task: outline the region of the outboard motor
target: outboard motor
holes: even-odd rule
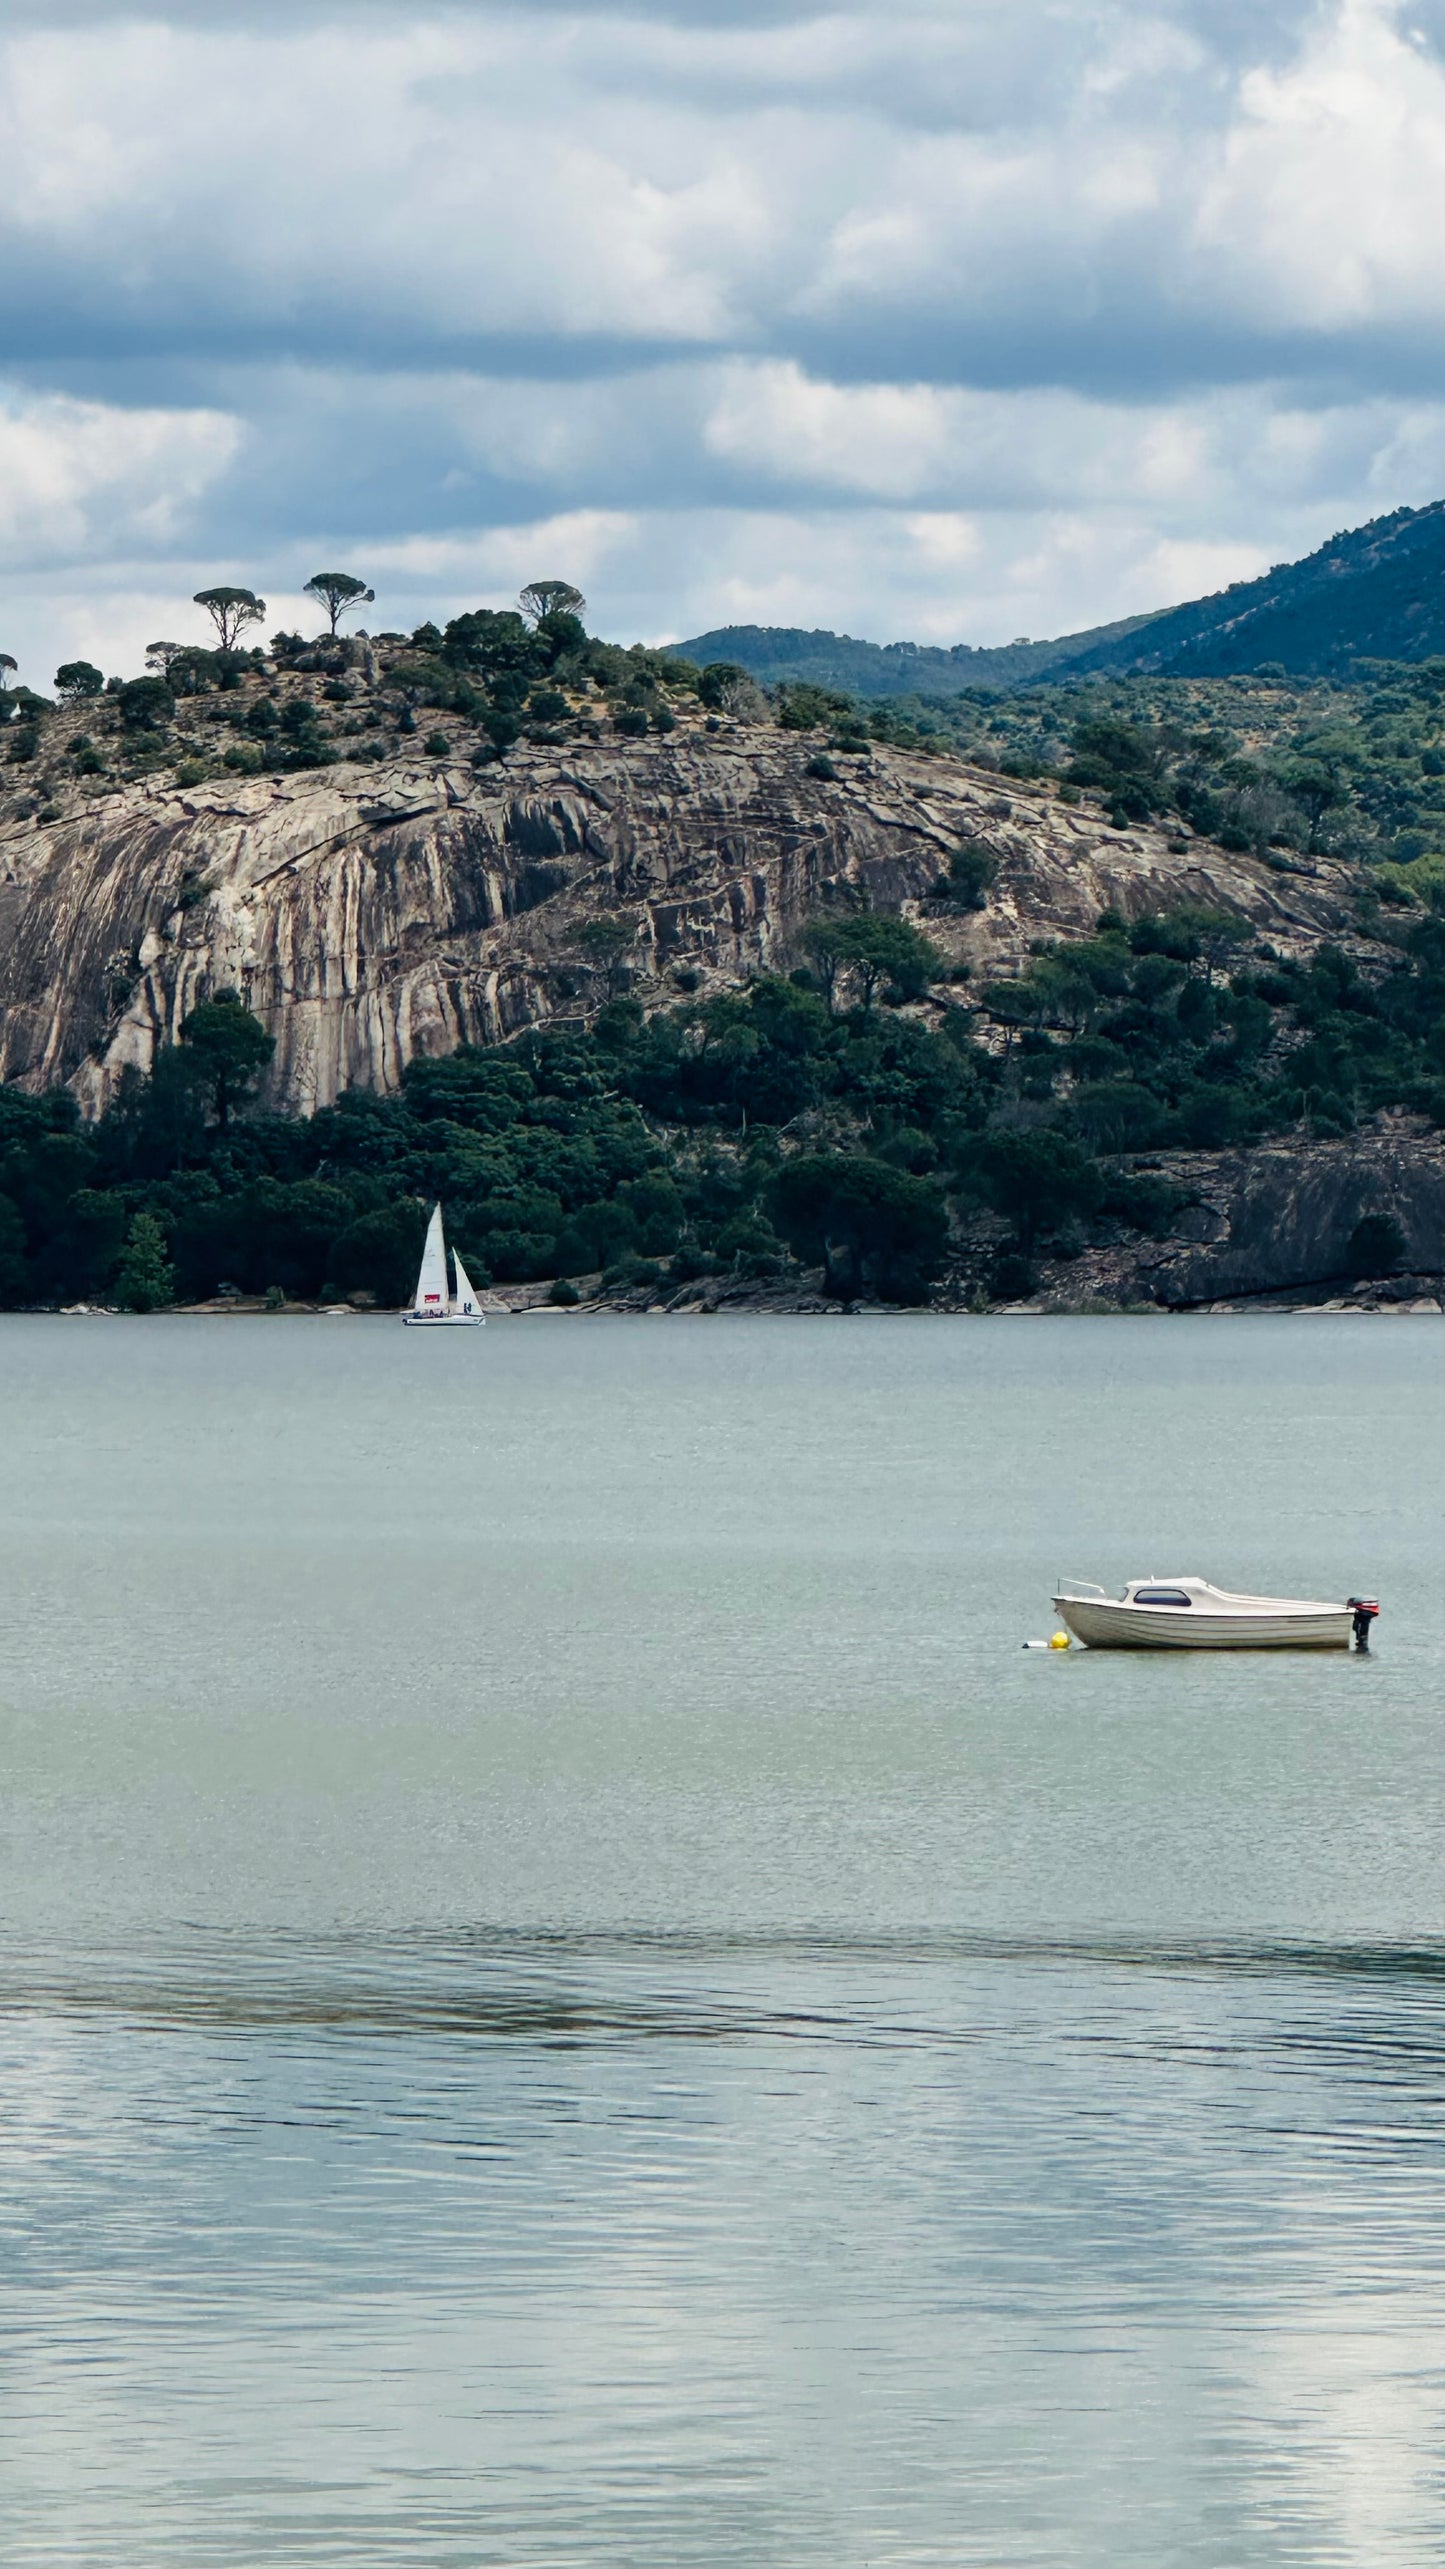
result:
[[[1350,1597],[1346,1602],[1353,1611],[1353,1636],[1356,1649],[1362,1652],[1368,1651],[1371,1625],[1380,1613],[1378,1601],[1359,1597]]]

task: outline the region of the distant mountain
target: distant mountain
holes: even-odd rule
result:
[[[808,682],[876,700],[915,694],[958,694],[974,686],[1002,692],[1050,675],[1062,675],[1076,657],[1121,642],[1153,620],[1139,616],[1055,642],[1020,641],[994,648],[959,645],[948,648],[903,642],[881,645],[826,631],[742,625],[717,629],[671,647],[676,655],[702,665],[727,660],[747,669],[763,683]]]
[[[1035,683],[1104,675],[1230,676],[1277,664],[1294,676],[1343,676],[1359,661],[1378,659],[1416,661],[1445,653],[1445,501],[1417,510],[1404,509],[1332,538],[1311,556],[1191,604],[1050,642],[1019,642],[997,648],[876,645],[823,631],[747,626],[725,627],[675,646],[679,655],[695,661],[734,660],[766,683],[807,680],[869,698],[958,693],[976,686],[1003,693]]]
[[[1445,653],[1445,501],[1419,510],[1403,509],[1333,538],[1306,559],[1151,619],[1145,631],[1133,637],[1101,638],[1085,655],[1070,654],[1070,674],[1149,672],[1226,677],[1276,662],[1294,676],[1344,675],[1360,660],[1375,659],[1415,661]]]

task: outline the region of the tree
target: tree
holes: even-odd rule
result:
[[[63,700],[74,703],[95,698],[103,694],[105,683],[103,671],[87,661],[79,660],[64,664],[57,670],[54,681],[57,692]]]
[[[636,942],[635,924],[624,917],[610,914],[591,918],[583,924],[577,935],[577,944],[590,966],[605,978],[609,998],[615,997],[626,979],[626,958]]]
[[[782,729],[802,731],[832,723],[851,722],[856,710],[850,696],[807,682],[787,682],[777,690],[777,722]],[[702,676],[716,686],[718,673],[731,664],[711,664]]]
[[[210,1092],[219,1129],[228,1130],[231,1110],[244,1103],[275,1051],[274,1039],[244,1005],[237,991],[224,989],[192,1010],[181,1023],[180,1038],[202,1067],[201,1075]]]
[[[1137,956],[1160,955],[1193,968],[1202,961],[1206,980],[1212,982],[1215,970],[1222,970],[1239,949],[1252,943],[1255,934],[1250,924],[1235,913],[1206,905],[1184,904],[1167,913],[1148,914],[1135,921],[1129,932],[1130,947]]]
[[[140,1313],[152,1312],[170,1304],[175,1298],[175,1273],[168,1256],[166,1238],[158,1218],[142,1211],[134,1217],[116,1283],[116,1297],[123,1309]]]
[[[169,684],[174,663],[193,651],[193,646],[165,640],[159,640],[146,645],[145,656],[147,668],[161,675]]]
[[[582,592],[568,582],[557,580],[544,580],[528,584],[520,593],[519,605],[522,614],[534,627],[552,616],[563,615],[580,619],[585,611],[586,599]]]
[[[375,592],[362,581],[351,575],[335,571],[322,571],[314,575],[305,585],[304,594],[315,597],[322,605],[328,617],[331,638],[335,640],[340,616],[362,605],[374,602]]]
[[[531,678],[542,674],[546,656],[529,627],[518,612],[481,609],[451,619],[441,640],[442,655],[453,667],[477,673],[495,690],[499,681],[516,680],[519,700]]]
[[[1042,1231],[1074,1216],[1092,1211],[1097,1205],[1103,1181],[1088,1153],[1053,1129],[1006,1127],[989,1132],[971,1150],[963,1172],[992,1207],[1012,1223],[1022,1252],[1030,1257]]]
[[[834,1007],[837,978],[842,966],[843,954],[837,933],[846,923],[843,919],[823,918],[811,922],[805,931],[803,943],[813,969],[821,984],[830,1014]]]
[[[707,665],[701,672],[697,690],[700,701],[710,712],[745,721],[762,719],[767,710],[767,701],[756,681],[749,672],[737,664],[721,662]]]
[[[1337,764],[1325,756],[1305,756],[1288,764],[1281,775],[1283,790],[1301,807],[1309,823],[1308,850],[1317,850],[1321,827],[1326,815],[1349,800],[1349,787]]]
[[[27,1299],[30,1289],[30,1276],[25,1223],[11,1196],[0,1194],[0,1308],[15,1308]]]
[[[165,730],[175,716],[175,699],[167,683],[159,676],[148,676],[126,682],[120,689],[118,699],[123,727],[129,731]]]
[[[865,1287],[895,1300],[924,1300],[928,1283],[943,1264],[948,1238],[947,1208],[939,1187],[873,1158],[811,1153],[784,1162],[768,1187],[769,1208],[776,1226],[799,1257],[824,1262],[826,1292],[846,1301]]]
[[[999,861],[992,851],[977,840],[963,840],[951,854],[943,895],[956,906],[971,911],[981,911],[986,907],[988,893],[998,877]]]
[[[402,1199],[363,1215],[342,1230],[331,1245],[330,1282],[341,1293],[367,1292],[383,1307],[395,1308],[409,1301],[413,1292],[427,1221],[427,1208],[416,1200]]]
[[[11,654],[0,652],[0,695],[4,694],[8,687],[9,674],[17,671],[18,663]]]
[[[941,967],[938,953],[932,942],[906,921],[892,916],[868,914],[851,916],[837,923],[832,941],[841,965],[853,975],[860,988],[863,1013],[868,1014],[879,982],[886,980],[905,997],[918,998]]]
[[[264,619],[266,612],[266,602],[247,589],[227,586],[219,586],[195,594],[193,602],[204,608],[215,624],[221,649],[227,653],[235,649],[239,633]]]

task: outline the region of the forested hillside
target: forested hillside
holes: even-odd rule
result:
[[[1170,1231],[1186,1193],[1139,1154],[1240,1144],[1277,1132],[1347,1133],[1382,1106],[1402,1106],[1445,1124],[1445,921],[1417,913],[1368,965],[1328,945],[1307,964],[1278,962],[1228,914],[1183,910],[1124,924],[1105,915],[1090,939],[1038,953],[1021,977],[921,1009],[938,957],[920,928],[863,914],[818,924],[798,971],[647,1019],[632,999],[608,1002],[590,1032],[525,1035],[512,1045],[411,1063],[398,1098],[355,1092],[309,1120],[245,1112],[268,1039],[234,998],[202,1003],[149,1079],[132,1077],[100,1123],[82,1127],[70,1095],[0,1092],[0,1301],[117,1299],[140,1309],[221,1290],[398,1303],[411,1287],[427,1205],[438,1196],[476,1279],[553,1279],[559,1300],[587,1291],[673,1298],[705,1278],[771,1279],[820,1270],[831,1294],[922,1301],[943,1277],[978,1299],[1027,1290],[1040,1254]],[[940,907],[986,897],[986,869],[964,850]],[[1400,1255],[1387,1221],[1367,1240],[1338,1244],[1382,1271]]]
[[[748,626],[725,627],[676,646],[681,657],[734,660],[766,684],[801,679],[881,701],[912,695],[953,696],[977,688],[1000,694],[1039,683],[1112,675],[1224,676],[1277,669],[1294,677],[1347,679],[1367,661],[1420,661],[1445,652],[1445,508],[1445,501],[1420,510],[1404,509],[1332,538],[1311,556],[1196,602],[1053,641],[1025,640],[993,648],[877,645],[824,631]]]
[[[721,627],[672,647],[677,658],[699,665],[733,662],[766,685],[800,681],[849,692],[863,700],[882,701],[923,692],[952,697],[976,686],[996,693],[1060,673],[1074,662],[1138,631],[1152,620],[1142,616],[1057,641],[1039,642],[1023,639],[997,647],[952,646],[948,648],[904,642],[881,645],[826,631],[750,625]]]
[[[106,690],[96,671],[61,672],[63,706],[11,689],[1,842],[24,971],[51,975],[84,946],[84,892],[111,899],[122,845],[150,930],[94,997],[96,1038],[73,1082],[0,1090],[0,1302],[118,1301],[138,1309],[225,1291],[394,1304],[409,1288],[428,1203],[437,1198],[476,1278],[548,1286],[556,1298],[685,1299],[710,1283],[978,1303],[1027,1290],[1042,1260],[1165,1236],[1190,1214],[1190,1180],[1168,1156],[1357,1134],[1384,1110],[1445,1128],[1445,659],[1363,669],[1352,682],[1137,677],[882,707],[796,681],[765,694],[733,664],[697,668],[589,641],[574,603],[532,618],[481,615],[353,646],[278,636],[269,652],[174,653],[154,677]],[[507,951],[528,956],[538,1020],[508,1042],[455,1042],[435,1019],[381,1093],[355,1084],[313,1115],[267,1112],[266,1085],[308,934],[323,980],[362,881],[382,885],[396,918],[380,974],[401,978],[444,889],[453,909],[439,932],[455,990],[467,936],[489,988]],[[253,909],[281,877],[339,888],[287,913],[264,1019]],[[1403,1253],[1400,1226],[1382,1208],[1320,1252],[1387,1270]],[[93,1072],[126,1025],[147,1029],[147,1051],[116,1077]],[[272,793],[293,798],[278,862],[263,839]],[[80,889],[54,946],[61,849]],[[484,841],[470,813],[474,771],[498,797]],[[137,987],[168,994],[172,1015],[135,1016]],[[21,995],[10,1011],[32,1046],[42,1019]],[[410,866],[424,907],[394,907]],[[235,953],[245,989],[227,984],[217,959]]]

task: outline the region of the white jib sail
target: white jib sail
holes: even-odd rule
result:
[[[452,1253],[456,1280],[456,1293],[453,1309],[461,1317],[482,1319],[474,1289],[467,1274],[459,1253],[454,1249]]]
[[[431,1215],[416,1290],[414,1308],[417,1316],[445,1318],[448,1308],[447,1269],[441,1206],[437,1202]]]

